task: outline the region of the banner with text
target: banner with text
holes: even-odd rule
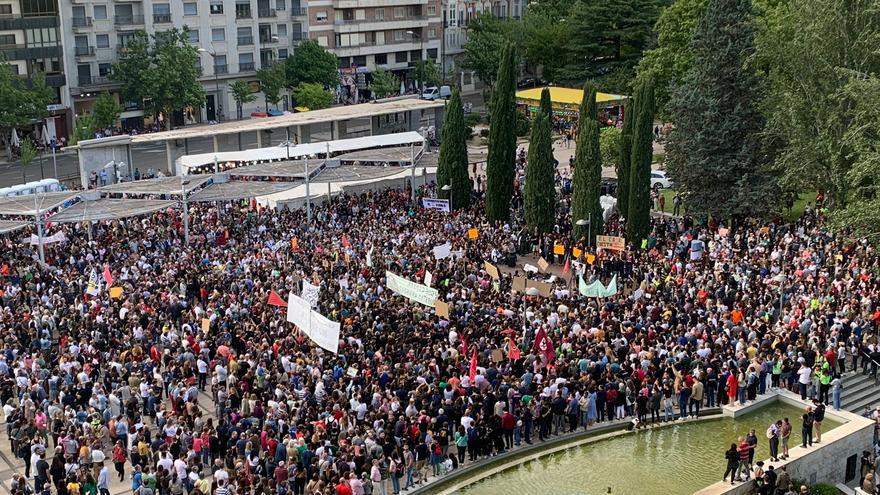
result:
[[[450,212],[450,205],[449,200],[445,199],[433,198],[422,198],[422,203],[424,208],[439,211],[446,212]]]
[[[608,250],[617,251],[625,251],[625,238],[621,237],[613,236],[608,236],[598,235],[596,237],[597,249],[600,250],[604,249]]]
[[[390,290],[411,300],[433,308],[439,296],[438,290],[411,281],[401,277],[389,271],[386,271],[387,286]]]

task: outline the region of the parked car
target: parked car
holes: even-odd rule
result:
[[[601,180],[601,196],[612,196],[616,197],[618,182],[617,178],[603,177]]]
[[[434,86],[426,88],[425,89],[421,96],[422,99],[429,100],[435,100],[439,98],[448,99],[451,95],[451,88],[446,85],[438,87]]]
[[[672,188],[673,184],[671,180],[666,177],[666,172],[661,170],[651,170],[651,185],[652,189],[665,189]]]
[[[529,77],[520,80],[517,84],[517,89],[525,89],[546,86],[547,82],[540,78]]]

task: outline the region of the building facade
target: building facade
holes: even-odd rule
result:
[[[108,77],[113,64],[118,60],[119,54],[135,31],[144,30],[149,34],[173,28],[188,28],[190,42],[200,49],[201,80],[207,96],[204,106],[176,119],[187,119],[185,123],[225,120],[235,118],[235,103],[228,86],[234,80],[256,81],[255,71],[289,55],[296,45],[307,36],[307,10],[300,0],[202,0],[198,1],[146,0],[61,0],[62,37],[65,48],[64,67],[70,76],[69,93],[75,114],[89,112],[98,94],[103,91],[117,92],[120,86]],[[138,127],[144,114],[135,102],[122,102],[125,112],[121,115],[124,127]],[[244,108],[245,115],[254,110],[263,110],[261,98]],[[286,97],[281,104],[287,105]]]
[[[47,121],[49,136],[66,136],[70,103],[63,61],[63,51],[57,0],[0,0],[0,50],[5,62],[11,66],[13,72],[24,78],[30,79],[35,73],[43,73],[46,77],[46,84],[55,91],[55,99],[49,107],[52,116]]]

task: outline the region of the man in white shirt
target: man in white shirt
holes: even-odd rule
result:
[[[811,371],[809,367],[804,364],[803,363],[797,372],[798,376],[798,382],[800,391],[801,399],[806,401],[807,395],[807,388],[811,381]]]

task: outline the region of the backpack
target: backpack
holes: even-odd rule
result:
[[[404,466],[402,462],[397,462],[395,466],[394,472],[395,476],[399,478],[404,476]]]
[[[768,439],[772,439],[775,436],[773,430],[772,426],[768,427],[765,434]]]

